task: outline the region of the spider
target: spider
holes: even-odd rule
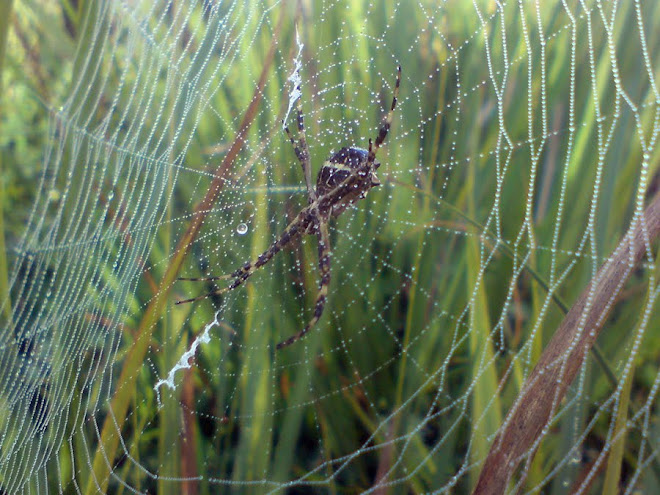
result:
[[[280,237],[271,244],[269,248],[253,261],[249,261],[229,275],[200,278],[182,278],[178,280],[197,281],[214,281],[224,279],[232,279],[228,286],[188,299],[176,301],[176,304],[189,303],[230,291],[240,286],[258,269],[264,266],[281,250],[295,238],[309,234],[317,236],[320,280],[313,316],[309,322],[302,330],[276,345],[278,350],[293,344],[302,338],[317,324],[323,313],[326,302],[331,276],[330,269],[330,260],[331,252],[328,225],[331,218],[335,218],[360,199],[364,198],[370,189],[381,184],[375,172],[380,165],[376,158],[376,153],[385,140],[389,131],[397,101],[401,77],[401,67],[398,66],[396,79],[391,106],[379,130],[375,141],[369,140],[368,150],[355,147],[343,147],[324,162],[317,176],[316,189],[312,186],[310,157],[307,144],[300,98],[297,105],[298,142],[294,139],[288,127],[283,127],[301,165],[305,179],[308,197],[308,203],[285,229]]]

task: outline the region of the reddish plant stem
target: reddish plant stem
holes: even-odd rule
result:
[[[492,444],[473,494],[503,494],[522,460],[531,460],[539,444],[538,440],[544,429],[548,427],[558,406],[600,333],[622,287],[644,257],[651,254],[651,247],[660,235],[660,193],[657,193],[641,218],[635,221],[612,255],[596,274],[567,314],[526,381],[516,401]]]

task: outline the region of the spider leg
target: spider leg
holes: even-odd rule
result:
[[[373,145],[373,151],[370,144],[368,159],[369,164],[374,163],[376,152],[385,140],[390,128],[393,117],[393,112],[397,105],[401,75],[401,66],[398,66],[396,79],[391,106],[389,111],[384,120]]]
[[[316,299],[314,313],[312,318],[306,326],[299,332],[276,345],[278,350],[293,344],[302,338],[317,324],[323,313],[326,302],[329,284],[331,279],[330,268],[331,254],[327,220],[322,219],[318,225],[318,236],[319,270],[321,276],[318,293]]]
[[[297,237],[305,232],[311,220],[310,212],[309,208],[304,208],[298,215],[287,227],[279,238],[271,244],[269,248],[257,257],[255,261],[245,263],[242,267],[227,275],[204,278],[182,279],[197,281],[226,279],[233,278],[233,280],[227,287],[216,289],[204,294],[188,299],[175,301],[175,304],[181,304],[193,302],[215,295],[219,295],[232,290],[240,286],[258,269],[267,263],[284,247]]]
[[[177,280],[184,281],[212,281],[226,279],[232,278],[230,274],[226,274],[226,275],[219,276],[201,277],[178,277]]]
[[[201,300],[205,299],[214,295],[219,295],[223,293],[227,292],[232,289],[231,285],[228,287],[222,288],[211,291],[189,299],[179,300],[175,301],[176,305],[195,302]],[[204,279],[199,279],[202,280]]]
[[[296,156],[301,164],[304,176],[308,194],[309,202],[313,202],[317,196],[312,182],[311,165],[309,151],[306,139],[306,134],[304,124],[304,120],[300,98],[297,101],[297,123],[299,139],[297,144],[295,141],[288,127],[285,125],[285,131],[294,149]]]

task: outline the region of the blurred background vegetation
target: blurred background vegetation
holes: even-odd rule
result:
[[[261,493],[270,491],[356,493],[378,486],[378,493],[470,492],[497,430],[564,314],[623,236],[635,212],[657,189],[657,97],[645,73],[660,74],[660,7],[653,1],[641,2],[644,45],[640,40],[636,3],[554,2],[497,10],[495,2],[361,2],[265,2],[252,7],[218,6],[229,17],[226,54],[206,28],[211,2],[201,2],[186,19],[176,14],[185,2],[155,3],[152,26],[132,20],[130,4],[121,4],[129,31],[143,33],[144,47],[128,44],[101,1],[14,1],[12,13],[0,19],[8,43],[2,69],[0,204],[7,267],[20,273],[22,252],[16,252],[40,193],[56,208],[82,217],[88,213],[66,204],[66,198],[92,194],[101,231],[118,235],[108,248],[114,255],[95,260],[104,286],[127,297],[112,319],[90,333],[76,358],[77,371],[57,374],[53,356],[43,356],[52,370],[29,399],[33,431],[53,439],[44,469],[10,467],[15,475],[33,476],[27,486],[33,492]],[[651,256],[621,290],[598,343],[599,355],[589,357],[521,478],[521,491],[611,493],[627,487],[653,494],[659,486],[657,400],[660,324],[654,302],[657,269]],[[390,102],[397,63],[403,66],[400,102],[390,136],[379,156],[383,186],[333,224],[333,279],[326,313],[319,329],[291,348],[275,353],[273,345],[299,330],[310,315],[316,288],[316,243],[313,237],[279,256],[239,291],[192,305],[174,306],[174,301],[213,289],[210,285],[177,282],[175,277],[224,274],[264,251],[305,203],[300,170],[279,126],[288,106],[289,77],[297,51],[296,25],[302,39],[303,106],[315,172],[331,150],[346,144],[365,147]],[[113,184],[104,176],[71,184],[66,177],[83,166],[63,153],[55,188],[43,188],[44,150],[85,142],[107,116],[120,135],[134,133],[141,152],[157,161],[157,182],[125,173]],[[153,389],[220,310],[220,322],[189,368],[176,376],[177,390]],[[190,234],[195,212],[225,162],[229,171],[200,231]],[[141,216],[126,197],[146,184],[151,186],[153,216],[143,231],[130,219]],[[129,288],[118,282],[112,260],[130,264],[137,274]],[[175,118],[167,121],[130,101],[162,101]],[[120,256],[133,235],[150,239],[145,255]],[[153,45],[162,56],[150,70],[141,64],[139,49]],[[197,77],[215,90],[190,92],[191,113],[184,83]],[[91,27],[107,24],[110,43],[101,46]],[[245,142],[232,160],[231,150],[246,121]],[[101,70],[96,74],[83,61],[97,51]],[[53,425],[48,411],[63,409],[67,420]],[[71,138],[53,132],[62,119],[70,125]],[[55,397],[53,383],[65,384],[71,398]],[[3,298],[17,300],[4,273]],[[108,328],[119,335],[115,348],[104,338]],[[637,107],[633,112],[623,99],[619,82]],[[615,11],[612,33],[602,21]],[[236,234],[242,223],[249,227],[247,235]],[[621,64],[613,71],[611,52]]]

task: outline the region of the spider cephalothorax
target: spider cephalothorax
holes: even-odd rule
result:
[[[237,288],[259,268],[267,263],[285,246],[294,239],[305,234],[317,235],[319,261],[320,281],[313,316],[307,325],[296,334],[277,344],[278,349],[288,346],[303,337],[319,320],[323,312],[330,282],[330,243],[328,225],[330,219],[339,215],[348,207],[364,197],[371,188],[380,185],[376,172],[380,164],[376,159],[376,153],[388,134],[397,102],[401,76],[401,68],[399,65],[390,109],[386,116],[375,140],[369,140],[369,146],[367,150],[355,147],[343,147],[324,162],[317,176],[316,187],[312,186],[310,157],[306,139],[303,115],[299,99],[297,110],[298,142],[286,126],[285,130],[303,170],[308,196],[308,205],[302,209],[277,240],[254,261],[246,263],[229,275],[200,278],[184,278],[180,280],[209,281],[232,279],[228,286],[214,290],[209,293],[185,300],[177,301],[177,304],[196,301]]]

